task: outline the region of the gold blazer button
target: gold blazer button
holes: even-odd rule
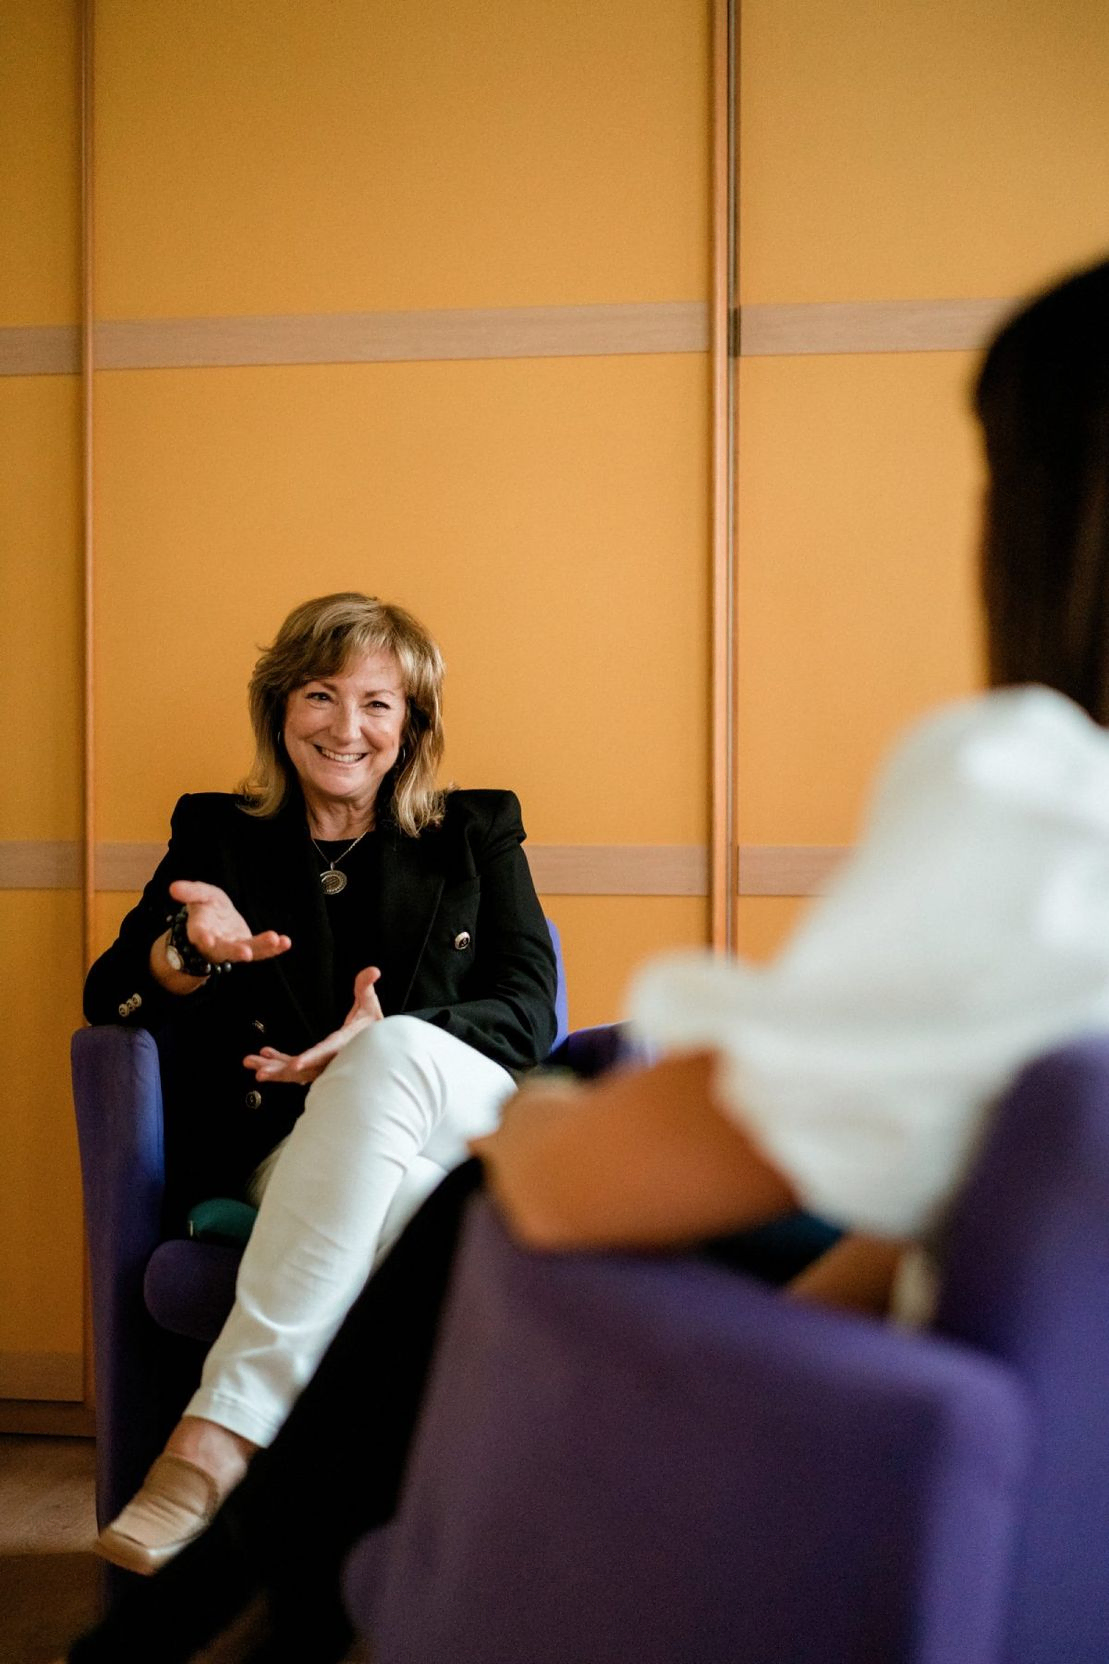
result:
[[[454,938],[453,945],[456,950],[465,950],[471,945],[471,936],[469,932],[465,931],[461,931]]]

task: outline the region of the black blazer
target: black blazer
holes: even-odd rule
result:
[[[241,1059],[266,1044],[295,1055],[334,1027],[331,939],[316,856],[299,799],[268,821],[245,814],[238,799],[222,793],[184,796],[174,811],[169,848],[137,904],[123,921],[117,941],[92,967],[85,986],[85,1014],[91,1022],[126,1022],[155,1031],[163,1061],[168,1181],[173,1212],[213,1194],[239,1194],[256,1163],[286,1135],[303,1107],[304,1089],[284,1084],[259,1085]],[[517,798],[504,791],[455,791],[448,794],[444,822],[411,839],[387,822],[379,833],[383,882],[372,924],[373,962],[382,968],[379,996],[384,1014],[407,1013],[439,1025],[513,1072],[542,1062],[554,1041],[556,970],[550,936],[521,846],[524,835]],[[239,966],[186,997],[170,995],[148,972],[149,950],[177,906],[167,888],[177,878],[207,881],[223,888],[255,932],[271,928],[291,936],[291,950],[271,961]]]

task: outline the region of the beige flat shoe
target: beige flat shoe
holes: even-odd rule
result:
[[[173,1454],[163,1454],[155,1461],[138,1493],[113,1522],[103,1529],[95,1544],[98,1553],[115,1565],[142,1575],[152,1575],[206,1529],[223,1499],[215,1480],[196,1464]]]

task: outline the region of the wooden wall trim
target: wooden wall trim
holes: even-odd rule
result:
[[[709,892],[709,858],[706,846],[653,844],[551,845],[529,843],[525,846],[537,890],[546,895],[706,896]],[[742,845],[738,852],[738,896],[805,896],[819,893],[847,851],[845,846],[786,845],[774,846]],[[79,890],[81,886],[81,843],[44,841],[0,842],[0,890]],[[95,850],[95,888],[102,892],[135,892],[144,886],[164,852],[164,843],[100,843]]]
[[[0,842],[0,890],[51,890],[55,889],[76,890],[81,889],[82,845],[79,841],[41,841],[27,840]]]
[[[708,351],[708,308],[700,301],[534,307],[102,321],[95,326],[96,369],[118,370],[308,364],[685,353]],[[77,373],[80,368],[80,340],[77,328],[16,327],[0,329],[0,375]]]
[[[716,952],[727,952],[732,947],[735,930],[735,886],[732,872],[736,804],[735,783],[735,469],[735,382],[733,314],[736,282],[736,145],[735,0],[713,0],[712,281],[711,316],[711,397],[712,401],[711,500],[712,572],[711,599],[710,827],[708,861],[709,939]]]
[[[860,303],[823,303],[744,306],[740,313],[740,351],[742,357],[819,354],[890,353],[975,350],[983,345],[1014,304],[1012,300],[990,298],[957,300],[875,301]]]
[[[97,332],[98,366],[111,369],[351,362],[435,361],[469,359],[705,352],[708,346],[706,307],[700,303],[657,303],[565,306],[114,322],[101,322]]]
[[[125,892],[141,890],[150,878],[166,850],[165,843],[99,843],[96,848],[95,872],[97,890],[103,892]]]
[[[0,376],[29,376],[67,374],[76,375],[80,370],[80,332],[78,326],[7,326],[0,329]]]
[[[95,360],[97,369],[127,370],[258,365],[531,358],[709,352],[710,307],[699,301],[566,306],[104,321],[95,327]],[[958,351],[979,349],[1015,303],[1008,299],[973,299],[748,305],[738,311],[740,356]],[[0,376],[78,374],[81,368],[80,330],[74,326],[15,326],[0,328]]]
[[[82,1402],[84,1397],[84,1362],[82,1353],[22,1352],[0,1351],[0,1398],[33,1401]]]
[[[708,892],[708,858],[703,845],[577,845],[561,846],[528,844],[525,848],[536,889],[544,895],[656,895],[705,896]]]
[[[808,896],[820,894],[848,852],[847,846],[818,846],[814,845],[776,846],[741,845],[738,852],[738,891],[741,896]]]
[[[94,1411],[91,1404],[63,1403],[21,1400],[0,1400],[0,1434],[28,1436],[81,1437],[92,1438],[96,1435]]]

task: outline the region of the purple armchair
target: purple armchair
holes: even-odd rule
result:
[[[146,1030],[108,1024],[80,1030],[72,1038],[72,1060],[92,1294],[97,1438],[97,1517],[102,1524],[113,1517],[135,1491],[196,1384],[204,1355],[230,1309],[241,1248],[184,1239],[164,1239],[162,1212],[165,1179],[159,1053],[154,1037]],[[565,980],[558,930],[549,925],[558,963],[557,1038],[551,1061],[588,1077],[615,1064],[630,1048],[618,1026],[568,1032]]]
[[[348,1605],[378,1664],[519,1664],[625,1664],[1062,1664],[1105,1664],[1109,1642],[1109,1042],[1101,1039],[1068,1047],[1028,1069],[1004,1103],[952,1222],[945,1286],[934,1331],[919,1335],[790,1302],[700,1259],[535,1255],[515,1249],[486,1201],[474,1205],[397,1518],[356,1548],[345,1575]]]

